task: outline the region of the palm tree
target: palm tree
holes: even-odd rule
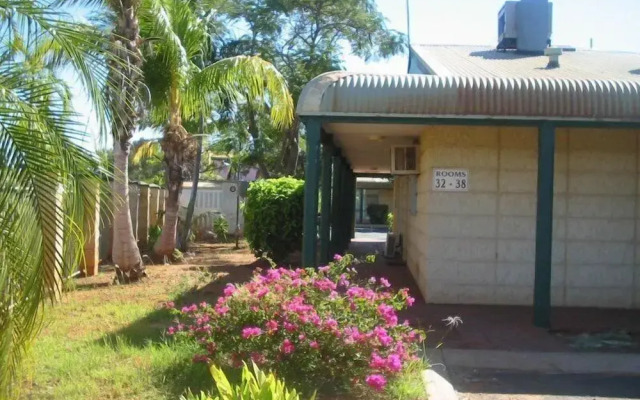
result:
[[[86,207],[94,206],[94,188],[101,183],[98,161],[80,145],[86,134],[76,122],[77,116],[70,106],[70,89],[55,73],[62,66],[74,70],[87,92],[98,115],[101,129],[105,132],[108,116],[102,90],[107,79],[107,71],[103,51],[109,41],[90,26],[71,22],[71,18],[45,0],[0,0],[0,74],[0,399],[11,398],[13,379],[24,352],[41,327],[44,305],[48,300],[55,301],[60,295],[64,278],[77,266],[84,240],[82,233]]]
[[[272,65],[258,57],[248,57],[242,56],[223,59],[203,68],[198,67],[202,59],[208,59],[210,40],[207,30],[208,18],[213,18],[214,14],[210,12],[201,17],[185,0],[147,0],[148,7],[141,15],[142,37],[150,39],[144,50],[145,60],[143,65],[144,79],[151,95],[151,107],[150,120],[153,125],[163,128],[162,148],[164,155],[168,193],[164,225],[161,236],[154,246],[154,253],[158,255],[170,255],[175,248],[180,195],[186,166],[196,153],[196,142],[183,126],[183,120],[197,121],[200,117],[211,119],[212,113],[224,99],[234,102],[245,99],[263,99],[259,104],[263,109],[268,107],[274,123],[286,127],[292,118],[292,102],[284,78]]]
[[[114,24],[111,39],[110,51],[118,62],[113,61],[110,70],[108,95],[110,100],[109,105],[112,116],[112,131],[114,155],[113,208],[113,226],[112,261],[120,268],[116,270],[120,279],[126,281],[136,280],[143,275],[142,259],[135,239],[129,206],[129,194],[128,161],[131,148],[131,140],[138,126],[139,116],[138,112],[142,57],[139,49],[140,31],[137,15],[141,0],[107,0],[107,4],[113,13]]]

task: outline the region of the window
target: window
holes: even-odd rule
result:
[[[196,202],[196,207],[200,209],[215,210],[220,209],[221,205],[221,198],[222,194],[221,190],[204,190],[200,189],[198,192]]]

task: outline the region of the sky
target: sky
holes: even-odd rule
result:
[[[557,45],[569,45],[581,49],[588,49],[593,38],[593,50],[621,51],[640,52],[640,0],[553,0],[553,25],[552,44]],[[410,18],[410,41],[415,44],[450,44],[495,46],[497,42],[497,14],[505,0],[409,0]],[[371,60],[367,62],[349,54],[343,54],[345,69],[358,72],[405,73],[407,69],[407,54],[397,56],[387,60]],[[388,19],[388,27],[403,32],[407,32],[407,19],[405,0],[377,0],[379,11]],[[87,142],[87,148],[101,147],[97,137],[97,131],[90,107],[83,96],[77,96],[76,106],[94,139]],[[153,132],[145,131],[137,134],[135,138],[152,136]]]

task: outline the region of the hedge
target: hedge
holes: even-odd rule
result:
[[[245,228],[244,233],[252,251],[258,257],[268,256],[276,262],[282,261],[293,252],[301,249],[302,241],[304,194],[304,181],[288,177],[274,179],[260,180],[251,183],[247,192],[247,197],[244,207]]]

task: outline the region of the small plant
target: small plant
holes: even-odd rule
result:
[[[284,381],[277,379],[273,373],[266,374],[260,370],[256,364],[252,362],[252,371],[245,363],[243,367],[240,385],[232,385],[222,370],[214,365],[209,366],[211,374],[214,379],[219,395],[214,397],[202,392],[198,396],[189,391],[186,396],[182,396],[180,400],[300,400],[300,396],[295,389],[289,390],[285,385]],[[315,400],[315,393],[310,399]]]
[[[376,225],[385,224],[387,216],[389,209],[388,205],[384,204],[371,204],[367,206],[366,212],[369,218],[370,223]]]
[[[384,391],[387,383],[395,380],[407,365],[418,358],[419,343],[424,339],[424,333],[410,327],[407,321],[399,323],[397,312],[415,302],[406,289],[394,292],[385,278],[374,279],[358,284],[356,272],[351,266],[355,259],[349,255],[343,257],[336,255],[335,260],[327,266],[316,269],[270,269],[263,273],[258,270],[250,282],[241,286],[228,285],[214,306],[204,303],[184,307],[177,312],[176,324],[168,328],[167,334],[176,336],[180,340],[196,341],[203,351],[193,359],[234,368],[241,367],[243,362],[254,362],[262,368],[272,370],[289,382],[303,387],[313,381],[317,388],[326,392]]]
[[[148,237],[147,244],[148,242],[148,248],[152,250],[156,242],[160,236],[162,232],[162,228],[158,225],[154,225],[149,228]]]
[[[393,231],[394,216],[392,212],[388,212],[386,218],[386,222],[389,233]]]
[[[228,240],[229,224],[225,217],[221,215],[214,219],[213,224],[213,231],[219,241],[225,242]]]
[[[257,257],[266,256],[278,262],[282,261],[293,252],[301,249],[302,237],[303,207],[304,181],[286,177],[282,178],[263,180],[252,182],[247,192],[247,199],[243,208],[245,219],[244,234],[252,250]]]
[[[172,262],[183,262],[184,260],[184,256],[182,252],[178,249],[174,249],[172,253],[170,258]]]

